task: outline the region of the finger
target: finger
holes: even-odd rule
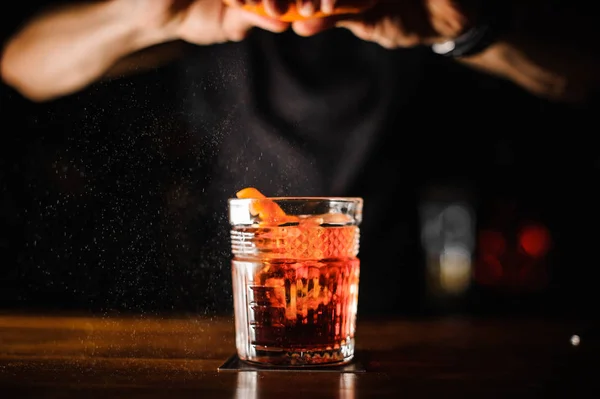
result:
[[[263,5],[266,12],[270,17],[274,18],[278,18],[285,14],[289,10],[289,5],[288,1],[284,0],[263,0]]]
[[[341,19],[334,17],[328,17],[326,18],[318,18],[295,22],[292,24],[292,28],[297,35],[304,36],[311,36],[332,28],[336,26],[337,22]]]
[[[348,29],[349,30],[353,31],[361,28],[365,25],[364,22],[356,20],[346,19],[341,19],[335,23],[335,27]]]
[[[321,11],[325,14],[332,14],[334,10],[336,4],[336,0],[321,0]]]
[[[451,38],[456,37],[465,32],[469,19],[465,11],[457,5],[455,1],[451,2],[435,0],[428,0],[426,9],[431,21],[432,26],[437,33],[444,37]]]
[[[262,0],[230,0],[235,2],[239,5],[243,7],[248,5],[251,6],[255,6],[260,4]]]
[[[369,40],[372,36],[367,33],[367,30],[363,22],[358,21],[346,20],[339,20],[335,26],[339,28],[343,28],[348,30],[354,34],[354,35],[363,40]]]
[[[345,20],[341,20],[336,25],[336,27],[344,28],[348,30],[358,38],[365,41],[376,43],[385,48],[390,49],[399,47],[399,43],[394,40],[395,35],[392,35],[386,32],[386,26],[382,24],[380,25],[372,25],[361,21]],[[408,48],[408,42],[406,46]]]
[[[239,8],[243,7],[247,5],[256,5],[262,0],[225,0],[225,4],[232,7],[239,7]]]
[[[369,41],[377,41],[379,35],[377,35],[375,27],[368,25],[361,21],[345,20],[341,20],[335,24],[337,28],[343,28],[348,30],[357,37],[362,40]]]
[[[296,6],[299,14],[305,17],[309,18],[315,14],[320,7],[320,0],[296,0]]]

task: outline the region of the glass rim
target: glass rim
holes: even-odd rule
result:
[[[364,203],[363,199],[359,197],[317,197],[301,196],[293,197],[289,197],[247,198],[229,198],[228,203],[230,224],[234,226],[242,225],[243,226],[255,224],[257,215],[253,214],[251,209],[255,204],[259,204],[264,201],[271,201],[281,207],[288,216],[311,216],[329,214],[342,214],[350,216],[352,223],[356,225],[362,223],[362,214]]]
[[[314,202],[333,201],[338,202],[359,203],[363,203],[364,201],[362,197],[337,197],[315,196],[291,196],[289,197],[277,197],[255,198],[229,198],[228,201],[229,203],[236,202],[247,202],[269,200],[277,202],[280,201],[297,201]]]

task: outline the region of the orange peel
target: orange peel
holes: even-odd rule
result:
[[[258,217],[263,224],[282,224],[294,222],[298,222],[299,218],[288,215],[283,210],[276,202],[268,198],[258,190],[252,187],[247,187],[237,192],[236,197],[240,199],[255,199],[250,206],[250,212]]]
[[[315,12],[311,17],[305,17],[298,12],[296,1],[293,0],[289,2],[289,7],[287,12],[278,18],[280,20],[284,22],[293,22],[311,19],[328,17],[336,15],[349,15],[362,13],[370,8],[375,4],[376,0],[350,0],[343,4],[334,8],[333,12],[330,14],[326,14],[320,11]],[[250,5],[250,3],[241,7],[245,10],[266,17],[271,17],[266,11],[261,1],[259,4]],[[223,0],[226,5],[235,6],[232,0]]]

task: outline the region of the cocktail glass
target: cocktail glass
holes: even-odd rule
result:
[[[299,367],[321,365],[337,365],[349,362],[354,357],[356,321],[359,281],[359,225],[362,219],[362,198],[351,198],[284,197],[280,198],[229,199],[229,217],[231,225],[232,270],[237,353],[241,360],[262,365]]]

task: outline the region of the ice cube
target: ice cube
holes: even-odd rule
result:
[[[349,224],[354,220],[349,215],[338,213],[329,213],[325,214],[313,215],[302,217],[300,220],[300,225],[308,226],[313,225],[333,224],[334,225],[345,225]]]
[[[289,320],[294,320],[298,317],[296,317],[297,313],[297,286],[292,281],[289,287],[289,303],[286,307],[286,318]]]
[[[319,215],[313,215],[309,216],[305,216],[300,219],[300,221],[299,225],[302,226],[318,226],[324,223],[324,219]]]
[[[273,291],[273,294],[271,298],[271,305],[278,307],[285,307],[285,282],[283,278],[268,278],[264,284],[268,287],[272,287]]]
[[[337,213],[330,213],[321,215],[319,216],[322,220],[322,224],[323,224],[346,225],[352,223],[353,220],[351,216],[345,214]]]

